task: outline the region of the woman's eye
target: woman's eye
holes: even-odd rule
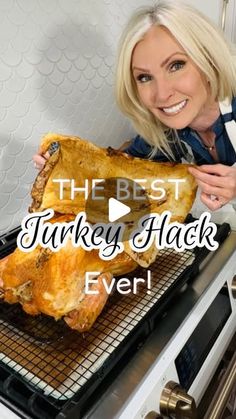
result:
[[[186,61],[176,61],[172,63],[169,68],[171,72],[177,71],[183,68],[186,63],[184,62]]]
[[[141,83],[144,83],[150,81],[152,79],[151,75],[147,74],[139,74],[136,78],[137,81]]]

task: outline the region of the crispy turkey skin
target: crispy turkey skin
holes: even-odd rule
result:
[[[0,294],[4,301],[11,304],[20,303],[25,311],[31,315],[46,314],[56,319],[63,318],[71,328],[81,332],[89,330],[102,310],[107,300],[108,296],[103,284],[103,277],[109,283],[114,275],[120,276],[131,272],[139,265],[147,267],[156,259],[157,249],[153,246],[142,254],[133,252],[126,241],[124,251],[111,260],[105,261],[99,258],[98,250],[87,251],[82,248],[74,248],[69,239],[66,245],[57,252],[39,246],[29,253],[24,253],[18,248],[10,255],[0,261]],[[150,196],[150,207],[149,212],[155,212],[159,214],[166,210],[171,211],[172,215],[171,221],[183,222],[191,208],[196,194],[196,183],[188,171],[188,165],[180,164],[164,164],[131,157],[122,152],[111,149],[100,148],[89,142],[78,137],[73,137],[56,134],[48,134],[42,139],[41,148],[44,154],[52,142],[59,142],[59,148],[49,159],[44,168],[38,175],[33,185],[31,194],[33,200],[29,212],[37,212],[49,208],[53,208],[56,214],[55,220],[49,222],[72,221],[78,213],[85,210],[85,197],[81,194],[77,194],[74,199],[70,199],[69,189],[65,191],[64,199],[60,199],[58,193],[58,185],[52,181],[57,178],[70,179],[76,179],[78,185],[83,184],[85,179],[105,179],[117,177],[125,177],[133,180],[137,178],[147,179],[146,188],[147,192]],[[166,191],[166,198],[159,202],[151,197],[151,183],[157,178],[163,180]],[[95,295],[85,294],[85,272],[100,272],[97,283],[91,287],[99,292]],[[180,190],[179,200],[175,200],[174,185],[168,182],[168,178],[186,179]]]

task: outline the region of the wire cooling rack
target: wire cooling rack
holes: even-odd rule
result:
[[[45,394],[60,400],[71,398],[103,365],[107,360],[144,318],[147,314],[158,302],[186,268],[194,261],[194,254],[190,251],[183,253],[178,253],[172,250],[162,250],[156,261],[150,268],[152,277],[151,290],[149,295],[145,284],[141,284],[136,295],[132,294],[124,295],[116,293],[110,297],[105,308],[90,331],[82,334],[70,330],[63,321],[57,322],[46,316],[33,317],[24,313],[20,306],[10,306],[6,304],[0,304],[0,317],[2,318],[0,326],[0,339],[1,345],[0,360],[19,374],[35,387],[44,391]],[[135,276],[146,278],[147,273],[145,269],[139,269]]]

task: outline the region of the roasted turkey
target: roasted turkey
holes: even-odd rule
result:
[[[38,246],[36,249],[28,253],[23,252],[17,248],[13,253],[0,261],[0,278],[1,294],[4,298],[4,301],[10,303],[20,303],[25,311],[29,314],[34,315],[42,313],[53,317],[57,319],[63,318],[70,327],[81,332],[89,330],[96,319],[102,310],[107,300],[108,295],[103,284],[103,277],[108,285],[113,276],[122,275],[132,271],[139,265],[124,252],[120,254],[115,258],[109,261],[105,261],[99,258],[97,250],[87,251],[81,248],[74,248],[69,240],[65,246],[56,253]],[[90,290],[98,291],[97,295],[85,293],[85,272],[101,272],[97,279],[97,283],[90,286]],[[65,221],[65,216],[57,218],[57,222]]]
[[[152,246],[145,254],[136,254],[129,249],[128,241],[125,245],[125,251],[108,262],[99,258],[98,250],[86,251],[81,248],[74,248],[69,240],[64,248],[55,253],[39,246],[28,254],[17,249],[10,255],[0,261],[0,294],[5,302],[11,303],[20,303],[25,311],[33,316],[42,313],[58,319],[63,318],[70,327],[81,332],[89,330],[102,310],[107,300],[108,296],[103,283],[103,277],[109,283],[113,276],[124,275],[134,270],[138,265],[149,266],[155,259],[158,250]],[[170,210],[172,214],[172,221],[183,222],[191,207],[195,197],[196,187],[194,179],[188,172],[188,165],[180,164],[163,164],[131,157],[121,152],[110,149],[100,148],[78,137],[69,137],[56,134],[49,134],[42,139],[41,147],[43,154],[49,148],[51,143],[55,142],[59,143],[59,148],[49,159],[44,168],[38,175],[32,189],[33,201],[29,212],[41,211],[52,207],[57,215],[54,221],[61,222],[73,220],[78,212],[85,210],[85,200],[82,194],[76,195],[74,200],[70,200],[69,191],[65,191],[64,199],[58,199],[58,185],[53,182],[54,178],[76,179],[78,185],[82,185],[85,179],[119,177],[147,179],[146,190],[151,196],[150,184],[156,178],[163,179],[166,190],[166,198],[160,201],[150,199],[150,212],[161,213],[165,210]],[[97,295],[85,294],[85,273],[89,272],[100,272],[97,282],[91,288],[98,291]],[[180,196],[177,202],[174,198],[173,184],[168,183],[168,178],[185,179],[183,186],[180,190]]]
[[[65,182],[64,189],[63,199],[60,199],[58,183],[53,182],[56,179],[74,179],[77,187],[83,187],[85,179],[91,180],[96,179],[127,178],[132,180],[137,179],[146,179],[145,188],[150,201],[150,205],[149,212],[161,213],[166,210],[172,211],[172,221],[183,222],[191,208],[196,194],[196,184],[194,178],[188,171],[189,164],[163,163],[159,163],[130,156],[125,153],[108,148],[101,148],[89,142],[78,137],[71,137],[54,134],[48,134],[42,139],[41,148],[43,154],[49,149],[51,144],[57,142],[59,146],[58,150],[51,156],[44,168],[37,177],[32,189],[32,194],[33,202],[29,209],[31,212],[36,211],[41,211],[47,208],[52,208],[56,211],[63,214],[76,214],[85,209],[86,202],[85,195],[81,193],[76,194],[73,201],[70,196],[70,184]],[[165,189],[166,193],[165,197],[159,201],[150,197],[158,193],[151,189],[151,184],[156,179],[161,179],[163,182],[161,186]],[[185,179],[185,181],[181,186],[178,200],[175,199],[175,184],[168,181],[174,179]],[[132,211],[131,217],[135,218],[137,215]],[[140,205],[136,210],[139,211],[142,205],[142,201]],[[91,188],[91,181],[88,186]],[[88,221],[93,222],[93,218]]]

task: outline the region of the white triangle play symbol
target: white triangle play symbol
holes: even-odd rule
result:
[[[109,212],[108,219],[109,217],[109,222],[113,222],[117,220],[127,214],[130,213],[131,209],[130,207],[113,198],[110,198],[109,201]]]

